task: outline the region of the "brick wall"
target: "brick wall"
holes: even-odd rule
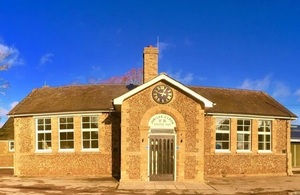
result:
[[[119,124],[116,124],[119,119],[115,116],[113,120],[109,114],[99,114],[99,151],[82,151],[81,130],[81,116],[74,116],[74,151],[68,152],[59,151],[59,147],[58,116],[51,116],[52,136],[52,152],[38,152],[35,150],[36,146],[35,121],[32,117],[15,118],[15,156],[16,162],[15,171],[15,175],[20,176],[62,176],[66,175],[87,176],[111,176],[114,174],[119,174],[119,170],[112,166],[112,145],[114,144],[115,155],[118,156],[119,150],[119,128]],[[118,163],[116,158],[113,163]]]

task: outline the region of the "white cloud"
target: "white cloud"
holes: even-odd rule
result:
[[[279,82],[278,81],[275,85],[275,87],[274,91],[272,95],[274,97],[287,97],[291,95],[291,93],[289,87],[283,83]]]
[[[272,76],[268,75],[266,76],[261,80],[257,80],[245,79],[242,84],[239,88],[245,89],[258,90],[262,90],[264,91],[268,89],[270,85],[271,81],[271,77]]]
[[[15,101],[10,104],[10,109],[12,109],[20,102],[17,101]]]
[[[9,111],[10,110],[8,110],[4,108],[0,108],[0,117],[3,118],[1,117],[6,117],[6,116]]]
[[[164,51],[166,51],[170,46],[171,48],[172,44],[164,42],[160,42],[158,39],[157,46],[159,50],[159,58],[161,59],[163,56]]]
[[[8,68],[14,65],[20,64],[24,64],[24,62],[23,60],[19,58],[19,52],[16,48],[5,45],[1,43],[0,44],[0,66],[7,66]]]
[[[38,64],[43,65],[47,63],[51,63],[52,61],[52,57],[55,55],[51,53],[47,53],[43,55],[40,59],[40,63]]]
[[[182,70],[179,70],[179,71],[173,74],[173,73],[168,74],[171,75],[169,76],[179,81],[184,84],[190,84],[194,79],[194,74],[192,73],[188,73],[184,75],[182,74]]]

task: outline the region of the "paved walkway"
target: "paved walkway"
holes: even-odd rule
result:
[[[246,177],[234,177],[212,178],[206,178],[205,182],[132,182],[126,183],[118,182],[112,178],[87,178],[65,177],[48,178],[46,177],[16,177],[6,174],[0,174],[0,195],[5,194],[21,195],[24,194],[39,195],[43,194],[47,195],[58,194],[79,194],[86,195],[90,194],[105,195],[114,195],[118,194],[127,195],[131,194],[138,195],[151,195],[168,194],[172,195],[179,194],[262,194],[291,195],[300,195],[300,172],[292,176]]]
[[[174,189],[184,190],[188,189],[195,190],[214,190],[212,187],[203,182],[204,183],[196,182],[172,182],[163,181],[159,182],[137,182],[121,183],[119,184],[118,189],[131,189],[135,190],[148,189],[160,190],[165,189],[169,189],[176,190]]]

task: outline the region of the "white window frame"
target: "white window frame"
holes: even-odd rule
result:
[[[258,139],[257,137],[258,143],[258,151],[261,152],[271,152],[272,150],[272,121],[270,120],[258,120]],[[264,140],[263,141],[259,141],[259,137],[261,134],[264,138]],[[259,144],[262,143],[264,149],[259,149]],[[268,143],[266,140],[266,136],[268,136],[270,137],[270,141]],[[270,149],[266,149],[266,144],[269,143],[270,145]],[[269,128],[270,130],[270,132],[268,132],[267,133],[266,128]],[[259,128],[263,128],[263,131],[259,131]],[[265,123],[270,123],[268,124]]]
[[[75,140],[74,123],[74,117],[72,116],[61,116],[63,117],[58,117],[58,121],[59,137],[59,151],[69,152],[73,152],[75,149]],[[73,148],[61,148],[61,133],[71,133],[69,132],[73,133],[73,139],[67,139],[63,141],[69,141],[73,140]],[[61,129],[61,125],[63,124],[67,126],[66,127],[71,124],[72,124],[73,128],[71,128]],[[66,122],[65,123],[61,123],[60,120],[61,119],[64,118],[66,119]],[[72,118],[72,123],[70,123],[68,122],[68,118]]]
[[[49,117],[45,118],[37,118],[35,119],[36,127],[36,151],[39,152],[51,152],[52,150],[52,129],[51,118],[47,118]],[[39,134],[50,134],[51,140],[51,145],[49,148],[48,146],[46,142],[47,141],[44,141],[45,147],[46,148],[40,149],[39,148]],[[43,130],[39,130],[38,127],[39,129],[39,125],[38,121],[41,120],[43,120],[43,122],[42,126],[44,127]],[[50,120],[50,129],[47,130],[46,127],[47,124],[45,122],[46,120]]]
[[[99,117],[96,115],[83,115],[85,116],[81,116],[81,130],[82,140],[81,138],[82,144],[82,151],[99,151],[99,121]],[[94,140],[94,141],[97,140],[98,142],[98,147],[96,148],[84,148],[84,141],[89,141],[91,147],[91,142]],[[98,119],[96,120],[97,124],[97,128],[92,128],[92,125],[90,124],[94,123],[90,120],[93,118],[94,118]],[[91,138],[91,134],[93,132],[97,132],[98,136],[97,139],[93,139]],[[90,138],[88,139],[84,139],[84,135],[83,134],[87,132],[89,132],[90,134]],[[83,119],[85,117],[89,117],[89,122],[84,122]],[[84,128],[84,124],[89,124],[90,128]]]
[[[8,142],[9,152],[14,152],[15,151],[14,140],[11,140]]]
[[[250,119],[238,118],[237,120],[237,152],[248,152],[252,150],[252,120]],[[249,141],[244,141],[245,135],[249,135]],[[243,140],[241,141],[238,140],[239,139],[239,135],[241,135],[243,138]],[[250,123],[249,125],[245,125],[245,121],[249,121]],[[245,149],[245,143],[248,143],[248,149]],[[238,124],[238,121],[243,121],[243,124],[241,125]],[[239,148],[239,142],[243,143],[242,144],[242,148]],[[238,126],[241,126],[243,130],[239,130]],[[250,131],[245,131],[246,128],[250,129],[248,130]]]
[[[216,123],[216,138],[215,140],[216,144],[215,148],[216,152],[229,152],[231,150],[231,146],[230,131],[231,127],[230,122],[231,124],[231,119],[229,118],[223,118],[219,117],[215,119]],[[228,134],[228,150],[227,148],[225,149],[222,148],[222,145],[220,146],[221,148],[216,147],[218,146],[218,142],[227,142],[227,140],[218,141],[217,138],[217,134]],[[228,120],[228,124],[224,124],[220,124],[221,121],[225,121],[223,120]],[[227,129],[229,130],[226,130],[221,128],[219,128],[223,125],[229,128]]]

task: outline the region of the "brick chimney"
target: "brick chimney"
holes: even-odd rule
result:
[[[156,48],[150,45],[150,46],[144,48],[143,59],[143,83],[145,83],[152,79],[158,75],[158,48]]]

